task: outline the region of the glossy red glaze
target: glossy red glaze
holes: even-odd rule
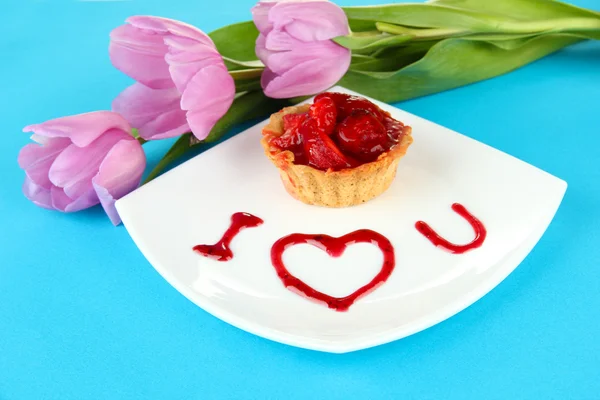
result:
[[[324,130],[318,128],[317,123],[314,119],[307,119],[299,129],[300,136],[302,137],[304,149],[304,157],[308,160],[308,164],[316,168],[324,170],[331,168],[337,170],[354,166],[355,162],[344,155]]]
[[[298,130],[300,126],[307,118],[308,114],[288,114],[283,117],[284,133],[280,136],[272,140],[271,143],[281,149],[285,149],[292,152],[297,163],[304,165],[308,163],[304,151],[303,141]]]
[[[452,210],[453,210],[469,222],[473,229],[475,234],[475,239],[468,244],[458,245],[450,242],[439,235],[426,223],[422,221],[418,221],[415,225],[416,229],[435,245],[455,254],[461,254],[480,247],[483,243],[487,235],[487,232],[482,222],[466,210],[464,206],[458,203],[454,203],[452,206]]]
[[[347,154],[362,161],[374,161],[379,155],[387,150],[390,141],[387,135],[386,126],[376,117],[372,114],[367,112],[357,112],[345,118],[337,127],[334,138],[341,151]]]
[[[338,114],[336,106],[333,100],[327,97],[323,97],[315,101],[309,110],[309,117],[316,122],[316,128],[321,132],[329,136],[332,134],[335,128]]]
[[[219,261],[227,261],[233,258],[233,254],[230,248],[231,242],[240,231],[246,228],[256,227],[263,224],[263,220],[251,214],[242,212],[239,212],[232,215],[230,227],[226,231],[220,240],[216,243],[212,245],[203,244],[194,246],[193,249],[197,253],[209,258]]]
[[[375,115],[378,119],[382,119],[385,117],[385,113],[375,104],[362,97],[334,92],[327,92],[319,94],[315,98],[315,102],[316,102],[323,98],[328,97],[333,100],[338,110],[338,122],[340,122],[358,110],[363,110]]]
[[[286,236],[274,243],[271,250],[271,260],[277,274],[285,286],[291,290],[316,301],[325,303],[328,307],[337,311],[347,311],[357,299],[368,294],[380,286],[389,278],[395,267],[395,251],[390,241],[384,236],[374,231],[366,229],[361,229],[337,238],[322,234],[303,234],[297,233]],[[282,256],[286,249],[294,245],[303,243],[311,244],[323,250],[333,257],[340,257],[349,245],[357,243],[370,243],[378,246],[384,256],[384,260],[380,272],[368,283],[346,297],[334,297],[316,290],[289,272],[285,266]]]
[[[283,116],[284,133],[279,137],[272,140],[271,144],[283,150],[289,150],[295,155],[294,162],[301,165],[308,165],[321,170],[337,170],[355,167],[364,163],[376,160],[378,156],[392,148],[399,140],[404,128],[403,124],[366,99],[339,93],[326,92],[318,95],[307,113]]]

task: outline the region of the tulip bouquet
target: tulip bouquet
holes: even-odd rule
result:
[[[121,222],[114,206],[115,201],[139,186],[146,164],[142,143],[173,137],[180,137],[147,177],[148,181],[159,175],[171,163],[184,154],[216,141],[234,125],[268,114],[338,84],[380,100],[394,102],[434,93],[500,75],[582,40],[600,38],[600,13],[551,0],[438,0],[421,4],[392,4],[379,6],[342,8],[326,0],[282,0],[278,1],[260,1],[251,9],[253,20],[227,26],[208,34],[186,23],[153,16],[133,16],[110,33],[109,55],[113,66],[137,81],[112,100],[112,111],[101,111],[65,117],[26,127],[25,132],[33,132],[33,142],[21,150],[18,160],[26,175],[23,190],[27,198],[39,206],[66,212],[77,211],[100,203],[114,224]]]

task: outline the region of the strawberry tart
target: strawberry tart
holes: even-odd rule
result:
[[[281,178],[287,192],[295,198],[307,204],[331,207],[347,207],[367,202],[386,191],[394,180],[398,164],[412,142],[411,129],[371,102],[361,97],[338,93],[327,92],[316,96],[313,103],[285,108],[271,116],[269,123],[263,129],[261,142],[268,157],[279,170]]]

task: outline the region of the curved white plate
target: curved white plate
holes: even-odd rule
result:
[[[533,248],[553,218],[566,189],[566,182],[497,150],[435,124],[385,104],[373,101],[398,119],[412,126],[415,140],[399,167],[397,176],[391,188],[380,197],[361,206],[342,209],[330,209],[305,205],[291,198],[283,188],[276,169],[266,158],[259,143],[261,123],[172,170],[117,202],[117,208],[131,236],[144,255],[166,280],[190,300],[218,318],[247,331],[272,340],[304,348],[339,353],[357,350],[396,340],[427,328],[459,312],[486,294],[509,274]],[[283,287],[270,263],[270,247],[278,238],[294,232],[321,233],[339,236],[360,228],[374,229],[388,237],[396,249],[397,266],[388,281],[374,292],[360,299],[345,313],[334,311],[291,292]],[[372,245],[359,244],[350,247],[340,259],[332,259],[318,249],[305,245],[291,247],[284,257],[290,271],[317,289],[335,296],[348,294],[369,281],[379,269],[382,257]],[[482,247],[462,255],[452,255],[435,247],[414,229],[415,220],[425,220],[451,241],[465,243],[473,239],[472,228],[449,208],[453,202],[461,202],[486,225],[488,236]],[[244,230],[233,242],[234,259],[228,262],[211,261],[192,252],[194,244],[216,243],[228,225],[231,214],[239,211],[249,212],[266,220],[261,227]],[[333,88],[338,91],[351,92],[342,88]]]

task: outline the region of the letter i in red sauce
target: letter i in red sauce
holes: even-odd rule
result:
[[[193,250],[199,254],[218,261],[227,261],[233,258],[233,253],[230,248],[231,242],[240,231],[246,228],[252,228],[261,225],[264,221],[260,218],[245,212],[238,212],[232,215],[230,227],[226,231],[218,242],[212,245],[201,244],[201,245],[194,246]]]

